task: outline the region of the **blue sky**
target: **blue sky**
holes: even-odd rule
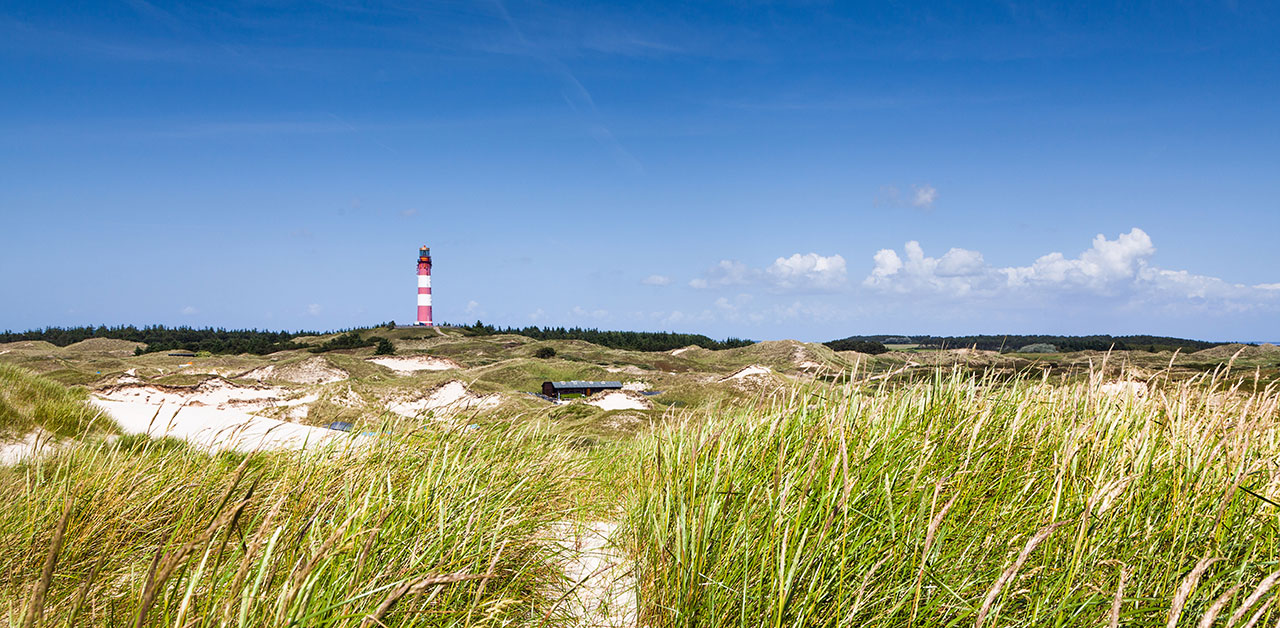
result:
[[[18,2],[0,4],[0,295],[0,329],[101,323],[326,329],[413,318],[414,256],[421,243],[433,247],[437,320],[690,331],[719,336],[820,340],[867,333],[1152,333],[1214,339],[1280,339],[1280,7],[1271,2],[707,3],[343,2],[296,3]]]

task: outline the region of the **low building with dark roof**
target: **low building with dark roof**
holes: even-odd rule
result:
[[[559,398],[563,395],[575,394],[587,396],[606,390],[617,390],[622,389],[622,383],[615,381],[586,381],[574,380],[572,381],[550,381],[542,383],[542,394],[548,397]]]

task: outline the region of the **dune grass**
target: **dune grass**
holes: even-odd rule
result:
[[[958,368],[904,383],[883,379],[838,387],[815,381],[753,402],[699,407],[629,438],[589,447],[559,426],[516,420],[427,424],[387,416],[377,435],[322,451],[210,455],[176,440],[132,436],[73,444],[0,473],[0,624],[11,626],[544,626],[573,625],[574,618],[561,607],[565,558],[550,532],[563,522],[620,520],[622,549],[633,559],[642,627],[834,626],[1276,626],[1280,612],[1280,396],[1275,389],[1232,386],[1222,370],[1190,381],[1157,381],[1145,395],[1129,396],[1104,393],[1101,368],[1081,377],[981,375]]]
[[[58,436],[71,437],[94,431],[116,432],[118,429],[112,421],[89,404],[87,392],[83,388],[69,387],[23,368],[0,362],[0,440],[18,439],[38,427]]]
[[[768,405],[672,424],[636,442],[626,527],[640,582],[640,606],[646,623],[657,626],[1150,626],[1247,624],[1252,619],[1273,626],[1279,616],[1271,587],[1280,576],[1280,430],[1275,389],[1223,392],[1212,378],[1170,386],[1137,400],[1102,395],[1097,379],[1060,386],[1027,377],[999,382],[957,370],[896,389],[797,389]]]
[[[114,442],[69,447],[47,457],[0,472],[0,565],[0,622],[6,625],[245,626],[364,626],[559,625],[541,592],[561,579],[546,529],[575,511],[583,456],[532,426],[506,432],[452,431],[431,427],[385,435],[352,450],[211,455],[190,449],[179,441],[124,437]]]

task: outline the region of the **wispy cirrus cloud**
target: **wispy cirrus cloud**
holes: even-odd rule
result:
[[[894,185],[881,186],[873,204],[878,207],[911,208],[926,210],[932,209],[939,196],[938,190],[933,186],[926,183],[911,186],[904,190]]]
[[[766,268],[753,268],[738,260],[722,260],[705,271],[702,276],[689,281],[689,286],[700,289],[755,285],[777,292],[819,292],[835,290],[845,285],[847,280],[847,265],[845,259],[839,254],[824,256],[812,252],[805,254],[797,253],[787,257],[779,257]]]

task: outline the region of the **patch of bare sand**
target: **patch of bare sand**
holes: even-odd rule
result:
[[[94,397],[91,402],[106,411],[126,433],[147,435],[155,438],[170,437],[182,439],[194,446],[212,451],[232,450],[244,452],[268,449],[306,449],[328,444],[346,436],[340,432],[252,415],[242,410],[204,406],[184,406],[176,404],[157,405],[136,401],[113,400]]]
[[[562,522],[553,526],[551,533],[555,542],[562,550],[561,566],[566,579],[562,588],[548,592],[555,601],[554,611],[566,613],[570,619],[570,626],[601,628],[633,628],[637,625],[638,613],[634,568],[614,542],[617,531],[617,523],[602,521],[589,522]]]
[[[95,397],[109,401],[138,403],[155,406],[168,405],[184,405],[194,407],[211,407],[217,409],[236,409],[247,412],[282,406],[308,405],[318,399],[318,395],[294,393],[284,388],[269,386],[244,386],[219,378],[213,378],[192,386],[168,386],[156,384],[124,383],[106,388],[94,393]]]
[[[437,387],[430,392],[415,399],[396,401],[387,405],[390,411],[405,417],[414,418],[427,414],[436,415],[450,415],[460,411],[472,409],[490,409],[499,405],[501,401],[499,396],[495,394],[483,395],[473,392],[460,380],[452,380]]]
[[[412,373],[422,371],[436,371],[462,368],[461,364],[449,359],[424,355],[419,356],[380,356],[366,359],[367,361],[390,369],[400,374]]]
[[[56,449],[58,445],[53,434],[38,426],[19,441],[10,443],[0,443],[0,466],[13,465],[25,459],[31,458]]]
[[[584,400],[585,403],[605,410],[620,410],[633,409],[640,410],[652,408],[652,403],[641,394],[633,390],[616,390],[598,393]]]

